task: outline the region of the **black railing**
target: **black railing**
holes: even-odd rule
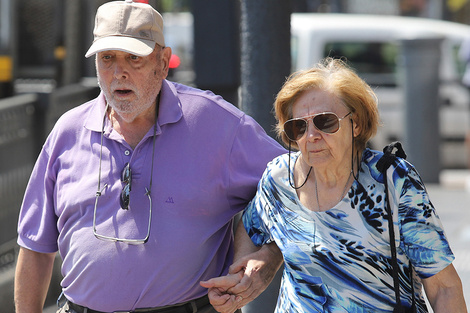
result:
[[[1,311],[7,313],[14,313],[13,296],[13,285],[16,260],[19,247],[16,243],[18,217],[25,189],[35,162],[46,137],[59,117],[66,111],[87,101],[97,96],[100,89],[96,86],[89,87],[79,84],[75,84],[45,92],[27,93],[0,100],[0,237],[0,305]],[[47,299],[46,306],[51,305],[60,294],[60,260],[57,258]],[[22,88],[25,93],[28,88]]]

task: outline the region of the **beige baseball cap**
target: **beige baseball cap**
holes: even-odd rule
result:
[[[99,52],[110,50],[119,50],[139,56],[148,56],[154,49],[156,43],[164,48],[163,21],[162,16],[149,4],[133,2],[130,0],[108,2],[99,7],[96,14],[94,32],[94,40],[91,46],[84,56],[87,58]]]

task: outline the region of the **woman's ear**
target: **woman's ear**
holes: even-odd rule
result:
[[[360,127],[352,117],[351,119],[353,130],[353,136],[355,137],[359,136],[361,132],[361,128]]]

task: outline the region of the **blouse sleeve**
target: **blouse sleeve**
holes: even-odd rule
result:
[[[455,258],[451,250],[439,217],[433,205],[430,200],[424,185],[419,175],[414,167],[410,167],[408,174],[404,179],[401,192],[399,210],[401,233],[401,240],[402,248],[412,263],[417,274],[422,278],[427,278],[436,274],[449,265]]]
[[[267,193],[269,190],[266,183],[267,182],[268,170],[266,170],[258,185],[258,189],[255,196],[245,209],[242,219],[247,233],[255,245],[258,246],[272,242],[273,240],[269,227],[268,214],[270,205],[268,201],[269,197]]]

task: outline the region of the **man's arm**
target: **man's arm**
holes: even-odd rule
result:
[[[21,248],[19,252],[15,276],[15,280],[14,295],[16,311],[18,313],[42,313],[45,300],[51,279],[55,254],[56,253],[39,253],[23,248]]]
[[[211,303],[218,312],[230,313],[252,301],[264,291],[269,285],[282,264],[283,257],[281,252],[275,243],[268,244],[261,247],[256,247],[251,240],[246,231],[241,220],[237,228],[235,238],[235,249],[234,262],[230,268],[229,275],[222,277],[217,277],[201,283],[202,287],[210,288],[209,292],[209,296]]]
[[[269,285],[282,264],[283,257],[281,252],[275,243],[266,244],[261,247],[256,247],[248,235],[241,220],[236,230],[235,243],[235,249],[234,262],[228,271],[232,274],[244,271],[244,276],[239,284],[228,290],[229,293],[243,297],[242,306],[253,300],[263,292]]]
[[[451,264],[437,274],[422,281],[428,299],[435,313],[453,312],[456,313],[466,313],[467,311],[463,293],[463,289],[461,281],[453,265]]]

